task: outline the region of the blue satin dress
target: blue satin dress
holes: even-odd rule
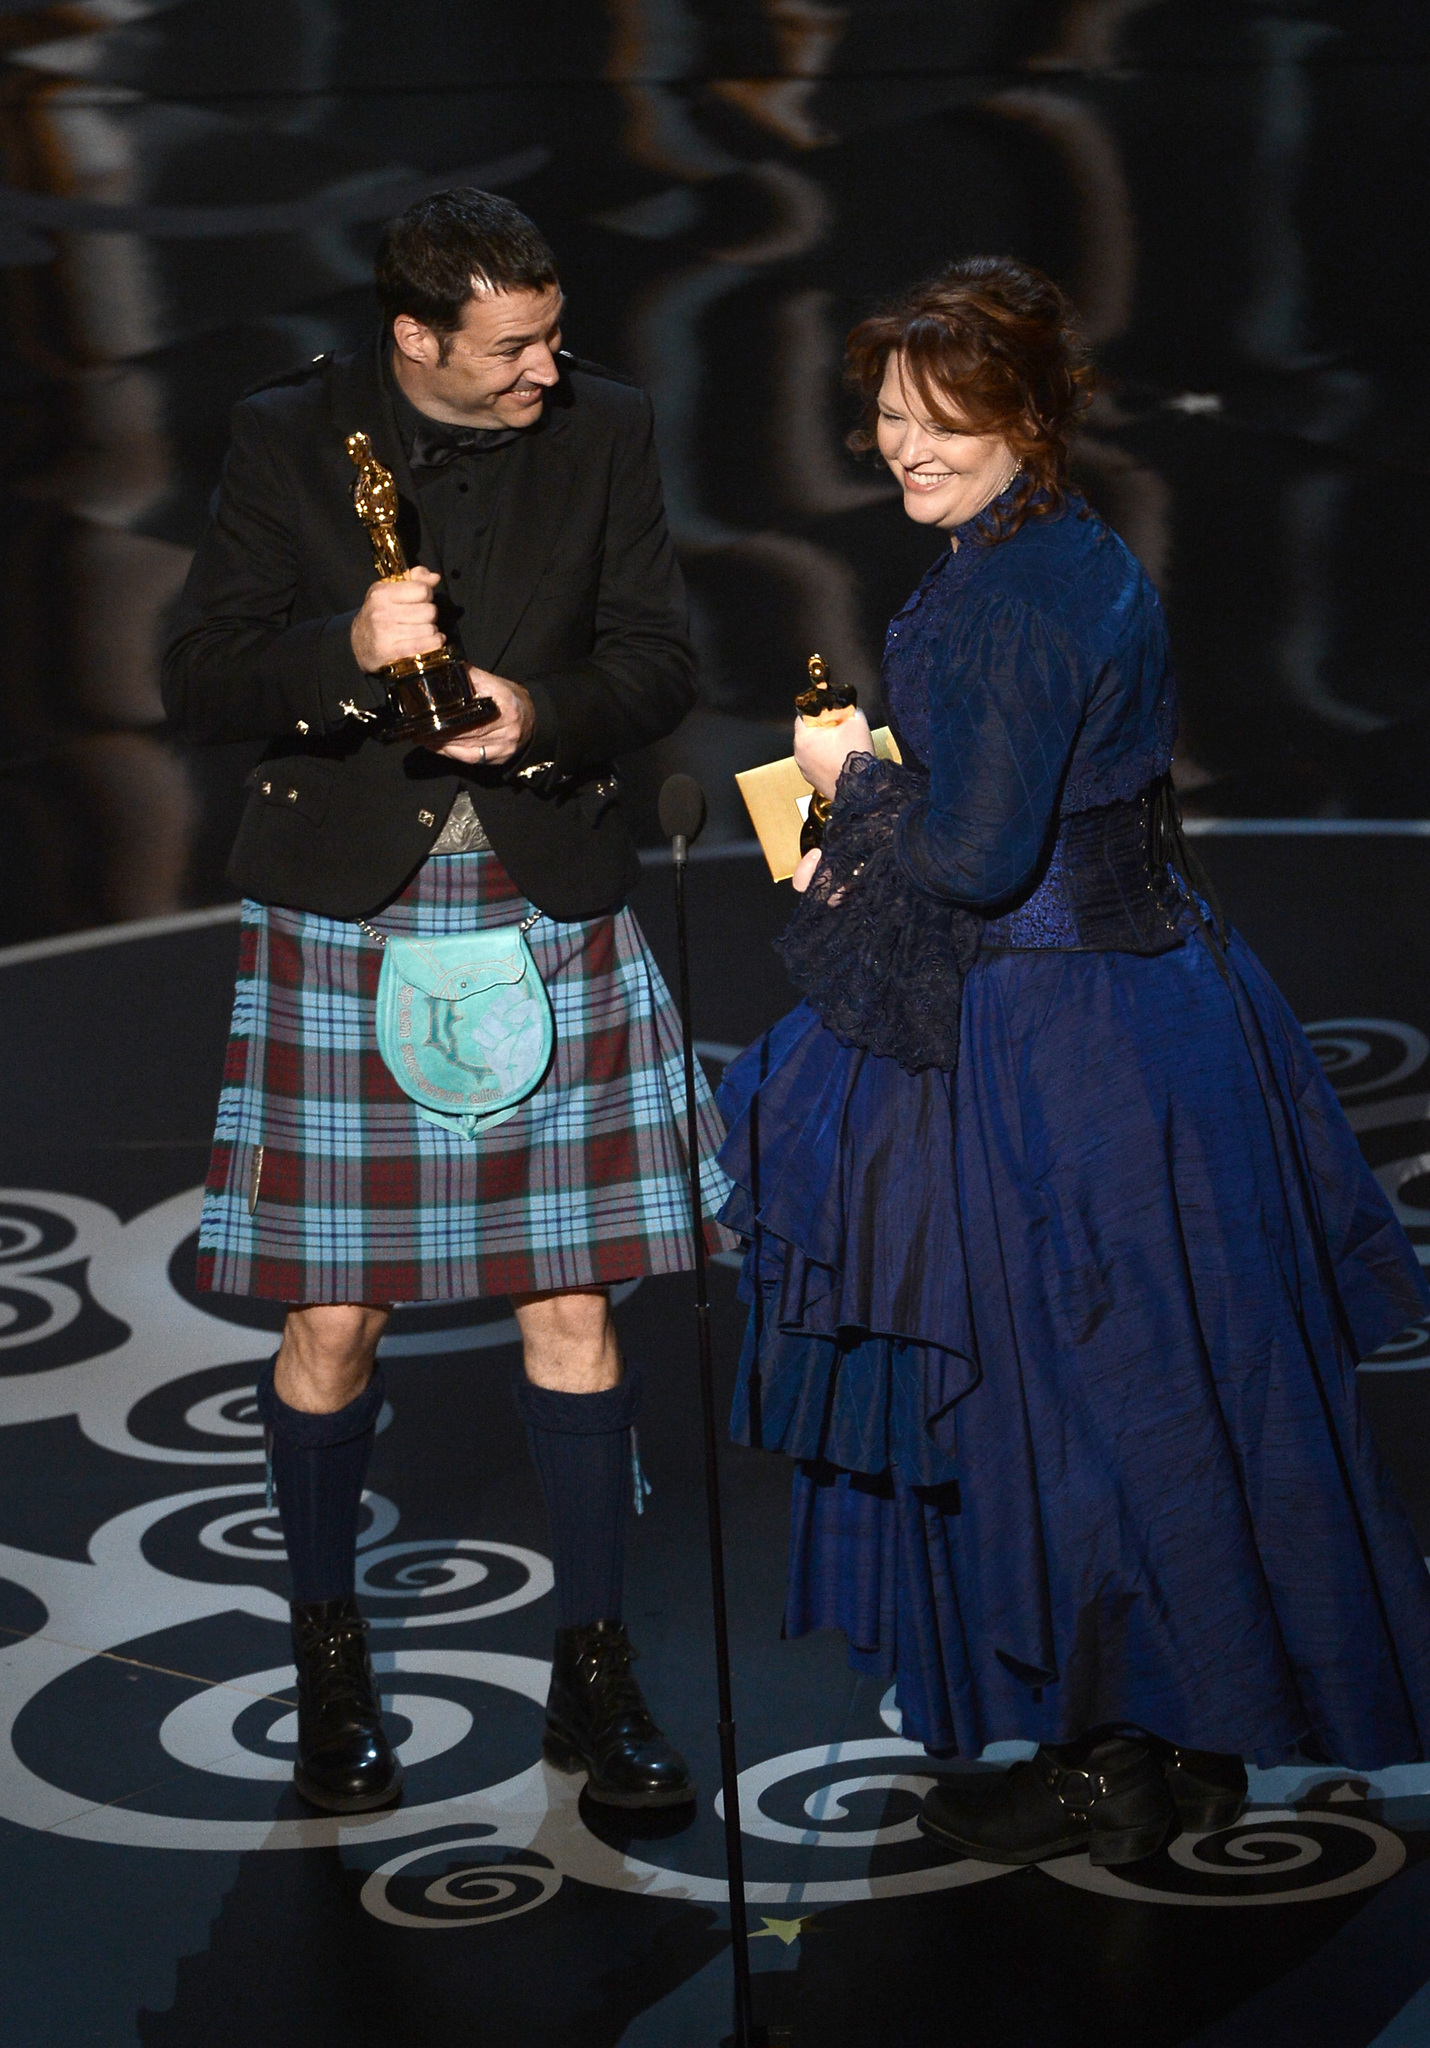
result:
[[[1256,959],[1234,931],[1222,956],[1185,891],[1145,944],[1088,915],[1067,852],[1144,794],[1169,764],[1177,710],[1161,606],[1140,567],[1103,523],[1075,505],[990,546],[986,517],[966,528],[890,627],[884,679],[909,768],[855,763],[835,805],[879,821],[878,856],[853,863],[845,908],[901,935],[899,1000],[959,1041],[942,1065],[864,1050],[830,1027],[858,970],[800,1005],[728,1070],[720,1099],[731,1130],[721,1157],[736,1186],[723,1217],[750,1242],[741,1286],[752,1307],[735,1404],[734,1437],[796,1458],[786,1633],[842,1628],[855,1669],[896,1678],[905,1731],[937,1752],[973,1755],[1000,1738],[1064,1742],[1101,1723],[1132,1723],[1176,1743],[1276,1763],[1297,1755],[1367,1769],[1430,1755],[1430,1578],[1357,1405],[1355,1364],[1428,1306],[1424,1278],[1303,1033]],[[950,918],[967,935],[962,989],[939,970]],[[870,1014],[888,1006],[870,950]]]

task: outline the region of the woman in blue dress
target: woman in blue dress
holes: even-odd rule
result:
[[[796,1458],[787,1632],[843,1628],[856,1669],[895,1677],[905,1731],[937,1753],[974,1757],[996,1740],[1033,1740],[1037,1755],[1006,1772],[945,1776],[924,1802],[925,1832],[981,1859],[1026,1863],[1085,1846],[1099,1864],[1150,1855],[1176,1826],[1229,1825],[1246,1795],[1245,1757],[1267,1765],[1298,1756],[1367,1769],[1430,1755],[1430,1581],[1356,1402],[1355,1364],[1428,1306],[1421,1272],[1298,1026],[1262,968],[1190,872],[1167,777],[1178,717],[1163,614],[1147,577],[1122,543],[1065,485],[1066,451],[1091,375],[1057,288],[1010,260],[960,263],[851,335],[850,368],[868,406],[865,430],[901,483],[908,516],[947,532],[950,545],[890,627],[883,677],[904,764],[876,761],[863,717],[795,733],[799,765],[835,806],[780,949],[805,1000],[727,1073],[729,1221],[750,1241],[743,1286],[753,1307],[736,1400],[736,1437]]]

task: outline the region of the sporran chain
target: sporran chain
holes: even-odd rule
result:
[[[375,929],[365,920],[359,917],[355,922],[359,930],[379,946],[386,946],[388,937]],[[525,936],[544,915],[539,909],[534,909],[531,914],[516,927],[517,932]]]

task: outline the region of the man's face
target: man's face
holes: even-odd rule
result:
[[[563,297],[558,285],[537,291],[524,289],[476,295],[466,303],[458,329],[446,337],[445,353],[437,335],[409,316],[399,316],[393,324],[396,375],[405,393],[420,410],[450,423],[481,427],[526,427],[540,419],[545,392],[559,381],[555,352],[559,346]]]

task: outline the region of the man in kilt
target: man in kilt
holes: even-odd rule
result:
[[[618,807],[612,757],[669,734],[693,702],[693,659],[643,394],[560,349],[561,293],[548,245],[510,202],[473,190],[425,199],[385,230],[376,264],[383,325],[370,348],[277,379],[240,402],[211,525],[195,557],[165,665],[165,700],[176,727],[196,742],[264,741],[229,871],[246,898],[233,1029],[200,1237],[200,1286],[289,1305],[281,1347],[258,1385],[291,1575],[300,1721],[295,1783],[310,1803],[343,1814],[391,1803],[402,1777],[383,1727],[353,1583],[361,1491],[384,1388],[375,1353],[392,1304],[510,1296],[524,1347],[517,1395],[549,1512],[559,1622],[543,1750],[600,1801],[623,1807],[680,1805],[694,1796],[686,1765],[656,1727],[631,1671],[632,1646],[621,1619],[624,1515],[640,1375],[621,1359],[608,1299],[613,1282],[689,1266],[679,1029],[667,991],[624,902],[639,867]],[[374,1007],[384,939],[511,927],[535,914],[528,941],[552,1003],[556,1045],[545,1078],[510,1117],[471,1136],[423,1117],[378,1053]],[[463,657],[498,716],[438,747],[382,738],[383,667],[432,648],[440,637]],[[404,581],[374,581],[369,539],[355,513],[346,436],[358,430],[395,477],[411,569]],[[703,1098],[702,1167],[708,1213],[724,1199],[714,1110]]]

